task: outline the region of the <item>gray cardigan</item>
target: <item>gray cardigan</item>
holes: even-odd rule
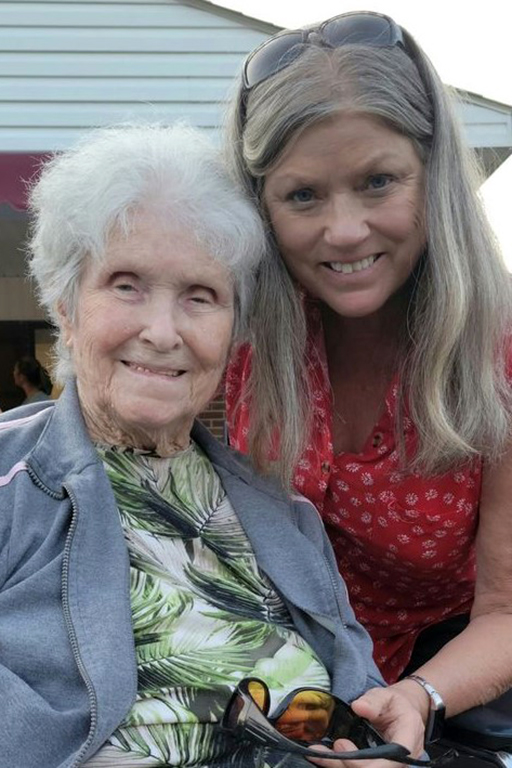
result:
[[[124,718],[135,700],[137,680],[129,591],[129,561],[114,497],[108,479],[84,425],[74,383],[69,384],[56,404],[44,403],[22,407],[0,415],[0,764],[14,768],[73,768],[95,753]],[[302,498],[290,500],[275,484],[254,474],[247,461],[217,442],[201,425],[196,424],[192,435],[211,460],[254,549],[259,564],[281,594],[301,635],[311,644],[331,674],[334,692],[350,701],[370,687],[384,684],[371,656],[371,640],[354,617],[329,544],[315,508]]]

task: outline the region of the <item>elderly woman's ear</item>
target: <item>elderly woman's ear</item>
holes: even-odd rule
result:
[[[70,318],[70,314],[64,302],[62,301],[57,303],[55,313],[57,317],[60,330],[61,343],[66,347],[71,348],[72,346],[72,324]]]

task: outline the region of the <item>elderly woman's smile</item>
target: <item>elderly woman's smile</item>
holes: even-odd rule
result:
[[[169,378],[175,378],[183,374],[186,371],[178,370],[161,370],[154,368],[150,368],[134,363],[127,361],[122,361],[127,367],[136,372],[151,376],[163,376]]]
[[[150,212],[141,211],[133,217],[133,224],[127,235],[117,231],[110,237],[102,263],[88,263],[80,284],[76,317],[64,317],[66,340],[73,353],[83,411],[91,433],[100,441],[155,449],[164,456],[187,446],[193,419],[215,395],[230,347],[234,317],[234,287],[227,267],[213,259],[184,228],[169,224]]]

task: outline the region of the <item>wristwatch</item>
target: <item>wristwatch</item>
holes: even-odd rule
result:
[[[445,717],[445,705],[443,699],[436,689],[421,676],[412,674],[414,675],[407,675],[404,679],[409,679],[414,681],[422,687],[428,694],[430,701],[430,708],[429,713],[425,727],[425,744],[431,743],[437,741],[441,737],[443,729]]]

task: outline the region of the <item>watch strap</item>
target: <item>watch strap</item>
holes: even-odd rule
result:
[[[444,724],[445,714],[445,704],[439,692],[427,681],[423,677],[413,674],[403,678],[404,680],[408,679],[412,680],[418,684],[425,690],[429,697],[430,701],[430,708],[428,718],[425,727],[425,744],[431,743],[436,741],[441,737]]]

